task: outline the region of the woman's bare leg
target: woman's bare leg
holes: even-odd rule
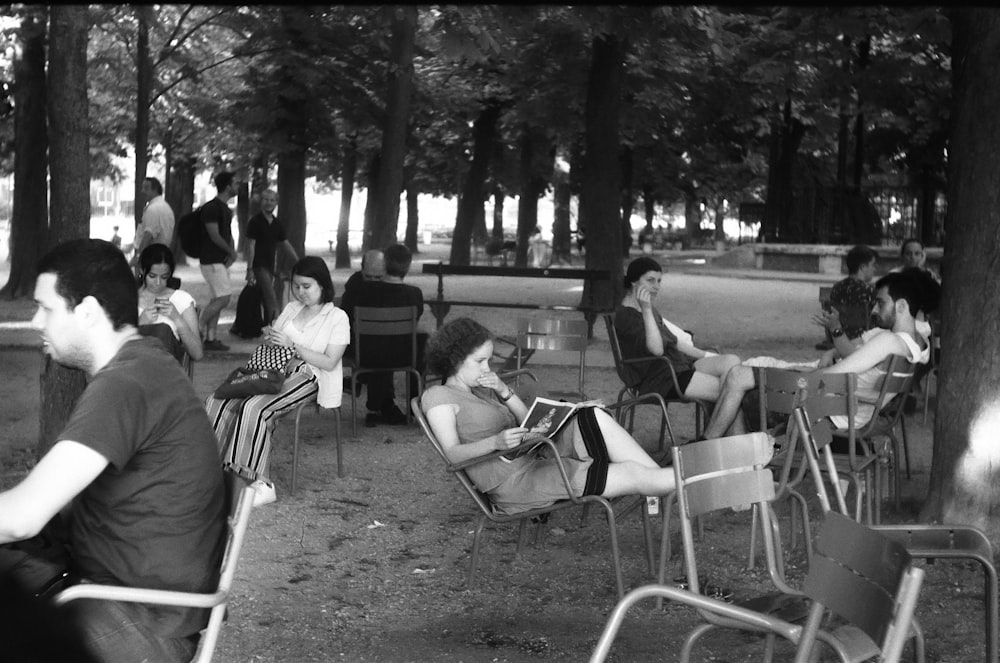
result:
[[[663,496],[675,490],[675,480],[672,468],[648,468],[632,462],[624,462],[609,464],[605,489],[602,495],[606,497],[616,497],[624,495],[634,495]]]
[[[595,409],[595,418],[602,434],[611,463],[633,463],[639,466],[649,468],[656,468],[660,467],[626,430],[619,425],[605,410]],[[580,435],[578,426],[575,435]]]
[[[696,371],[717,377],[724,378],[732,368],[741,364],[741,360],[738,356],[730,354],[711,356],[696,360],[693,365]]]

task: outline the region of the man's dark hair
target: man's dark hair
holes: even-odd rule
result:
[[[384,251],[385,266],[386,274],[390,276],[402,278],[406,276],[412,261],[412,255],[409,249],[405,245],[397,243],[387,247]]]
[[[877,254],[869,247],[865,245],[857,245],[850,250],[846,256],[846,263],[849,274],[855,274],[865,265],[877,258]]]
[[[71,309],[79,305],[86,296],[93,296],[104,310],[116,331],[127,325],[137,326],[138,322],[138,295],[134,274],[122,252],[110,242],[98,239],[75,239],[58,244],[38,261],[37,270],[38,275],[49,273],[56,275],[55,289]]]
[[[940,292],[940,286],[927,272],[911,266],[898,272],[890,272],[878,280],[875,285],[876,291],[884,287],[888,289],[888,294],[893,301],[904,299],[908,304],[911,315],[916,316],[919,311],[929,314],[936,310],[939,302]]]
[[[146,177],[144,181],[148,182],[157,195],[163,195],[163,188],[161,184],[157,178],[153,177]]]
[[[323,259],[315,256],[306,256],[299,260],[292,268],[291,272],[293,276],[297,275],[315,279],[322,290],[321,303],[326,303],[333,302],[335,295],[335,290],[328,267]]]
[[[426,366],[433,373],[440,376],[445,380],[453,375],[468,356],[487,341],[494,337],[485,327],[471,318],[461,317],[448,322],[439,329],[428,339],[425,350]]]
[[[235,178],[235,173],[228,171],[224,171],[215,175],[213,179],[214,185],[218,191],[221,191],[229,186]]]

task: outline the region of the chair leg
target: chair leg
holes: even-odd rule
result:
[[[299,442],[300,420],[302,409],[305,404],[303,403],[296,408],[294,427],[293,449],[292,452],[291,493],[294,494],[297,488],[297,474],[299,450]]]
[[[340,407],[333,410],[335,421],[335,440],[337,463],[337,472],[338,478],[343,478],[344,474],[344,467],[342,455],[341,438],[341,416]]]
[[[475,572],[477,568],[478,558],[483,533],[486,521],[485,516],[480,516],[477,523],[474,533],[474,538],[469,571],[467,578],[467,587],[472,589]]]

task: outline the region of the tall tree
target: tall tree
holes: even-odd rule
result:
[[[582,301],[609,310],[621,298],[623,286],[618,276],[621,272],[623,242],[619,224],[620,176],[618,168],[619,144],[619,118],[626,46],[624,37],[610,31],[595,35],[592,46],[592,60],[587,88],[585,154],[583,169],[583,184],[579,208],[580,224],[585,230],[587,239],[586,264],[587,269],[606,270],[612,275],[609,281],[586,282]]]
[[[403,169],[406,150],[406,134],[411,94],[413,86],[413,60],[418,11],[416,6],[395,6],[385,8],[391,15],[391,41],[387,80],[387,99],[382,139],[380,166],[377,187],[370,193],[375,196],[376,207],[370,245],[364,248],[383,247],[396,241],[400,198],[403,188]]]
[[[50,247],[69,239],[90,236],[90,168],[87,78],[87,45],[89,25],[87,7],[83,5],[56,5],[51,8],[47,97],[50,143],[51,211],[48,243]]]
[[[51,214],[48,247],[67,240],[90,236],[90,168],[87,81],[87,50],[89,23],[87,5],[53,5],[50,13],[47,105],[50,136]],[[86,376],[81,370],[62,367],[47,357],[40,381],[40,431],[37,451],[44,453],[62,429],[86,383]]]
[[[9,280],[0,293],[11,298],[32,296],[36,273],[36,262],[45,249],[48,222],[47,183],[47,157],[48,137],[46,119],[46,55],[47,13],[44,5],[25,5],[20,34],[20,54],[14,62],[14,152],[14,187],[11,228],[9,243],[11,264]]]
[[[1000,148],[1000,116],[994,111],[1000,104],[1000,76],[995,65],[1000,57],[1000,13],[988,8],[962,8],[952,12],[953,113],[949,161],[949,203],[944,263],[942,352],[930,493],[921,517],[989,528],[996,537],[1000,496],[1000,447],[995,443],[1000,424],[1000,347],[993,332],[1000,324],[1000,290],[995,267],[1000,257],[997,229],[1000,224],[1000,190],[997,186],[1000,170],[995,155]]]

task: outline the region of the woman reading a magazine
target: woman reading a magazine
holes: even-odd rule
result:
[[[740,365],[740,357],[730,354],[720,355],[697,348],[693,343],[691,336],[662,316],[653,304],[660,290],[662,268],[659,263],[649,257],[641,257],[632,261],[627,268],[625,279],[626,294],[615,313],[614,324],[624,359],[660,356],[668,358],[676,374],[677,384],[682,396],[713,402],[718,401],[726,384],[726,376],[734,366]],[[666,398],[674,398],[678,396],[670,369],[664,362],[650,361],[626,367],[632,373],[630,386],[636,386],[641,393],[658,393]],[[735,435],[747,432],[742,420],[738,417],[726,434]]]
[[[428,368],[444,378],[443,385],[428,388],[421,397],[421,404],[431,428],[452,462],[462,462],[500,450],[513,449],[539,433],[519,425],[528,413],[528,406],[491,370],[489,363],[493,353],[492,333],[470,318],[458,318],[446,324],[429,339],[425,350]],[[595,404],[583,404],[555,434],[554,439],[575,496],[595,494],[610,497],[631,494],[661,496],[673,491],[675,485],[672,468],[661,468],[611,416]],[[548,505],[569,497],[555,458],[537,452],[516,456],[512,459],[497,457],[469,466],[466,470],[478,489],[489,495],[494,506],[501,513],[512,514]],[[543,408],[539,418],[548,412]]]

